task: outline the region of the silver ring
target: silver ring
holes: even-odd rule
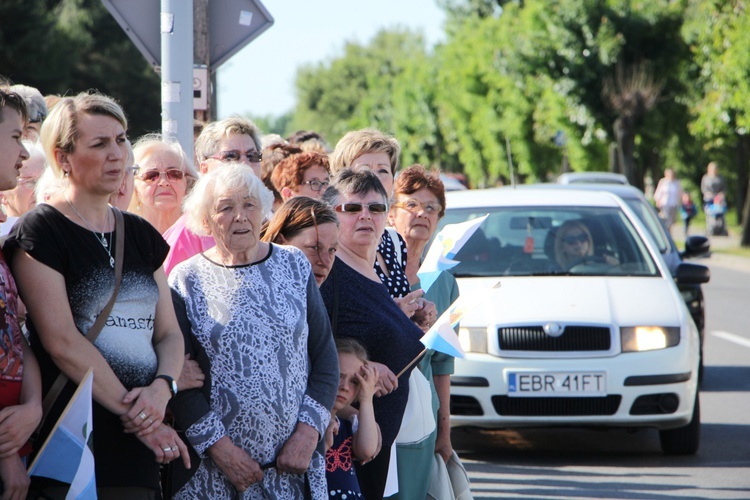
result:
[[[167,448],[162,448],[164,452],[168,452],[172,451],[172,448],[170,447],[165,447]]]
[[[172,447],[169,449],[173,452],[178,450],[178,447],[174,446],[176,447]]]
[[[143,420],[145,421],[148,417],[143,411],[141,411],[138,416]]]

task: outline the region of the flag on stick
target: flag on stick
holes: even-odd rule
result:
[[[52,478],[72,485],[65,499],[89,500],[97,498],[96,490],[94,462],[92,447],[92,396],[93,372],[91,368],[84,377],[29,469],[29,475]]]
[[[464,245],[490,214],[485,215],[462,223],[446,225],[438,234],[431,245],[417,274],[420,280],[420,286],[426,293],[438,277],[441,271],[450,269],[460,262],[453,259]]]

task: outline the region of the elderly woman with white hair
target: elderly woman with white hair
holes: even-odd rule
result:
[[[48,114],[48,108],[45,100],[40,91],[36,88],[25,85],[17,84],[10,87],[11,92],[14,92],[23,98],[26,103],[28,114],[28,119],[24,127],[23,138],[34,141],[38,140],[42,123]]]
[[[139,172],[135,177],[134,190],[128,210],[141,216],[149,222],[163,235],[182,215],[182,201],[199,175],[178,142],[165,142],[159,134],[149,134],[138,139],[133,147],[135,162],[139,167]]]
[[[46,156],[41,145],[37,141],[22,140],[23,145],[29,153],[29,158],[23,161],[22,166],[19,171],[18,183],[13,189],[2,192],[2,209],[7,216],[7,220],[0,226],[0,236],[6,235],[21,215],[32,209],[36,205],[35,190],[36,185],[46,166]]]
[[[327,498],[324,461],[319,445],[327,427],[338,383],[338,361],[329,322],[309,261],[299,249],[260,242],[261,225],[273,202],[273,197],[250,167],[235,163],[213,170],[201,178],[185,200],[186,226],[198,235],[212,236],[216,245],[178,265],[169,276],[176,308],[191,354],[200,361],[207,380],[202,389],[184,390],[170,403],[175,419],[202,460],[199,467],[174,498],[240,498],[285,498],[305,498],[307,487],[313,498]]]

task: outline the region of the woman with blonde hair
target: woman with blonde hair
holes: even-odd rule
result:
[[[593,256],[594,252],[593,241],[590,231],[583,222],[576,220],[568,220],[561,225],[556,231],[554,244],[556,261],[562,269],[566,270],[576,263],[589,256]]]
[[[121,107],[106,95],[82,93],[74,97],[65,97],[56,105],[42,126],[41,138],[51,168],[57,177],[68,179],[65,187],[22,217],[12,231],[5,245],[23,302],[27,306],[30,343],[41,367],[43,394],[48,394],[61,373],[65,384],[45,420],[40,437],[46,437],[86,372],[93,368],[93,449],[99,498],[159,498],[160,486],[159,465],[180,457],[189,466],[187,449],[174,430],[163,423],[167,403],[176,392],[175,382],[183,366],[184,343],[175,315],[162,263],[168,248],[162,237],[142,218],[110,208],[109,197],[121,187],[126,166],[127,122]],[[43,495],[56,495],[66,487],[43,478],[33,478]],[[93,342],[85,337],[105,308],[109,309],[107,320]],[[117,246],[117,240],[124,242],[121,282],[116,284]]]

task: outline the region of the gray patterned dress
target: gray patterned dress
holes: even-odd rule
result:
[[[305,480],[303,475],[280,474],[274,467],[264,470],[264,480],[239,495],[220,469],[206,454],[208,448],[225,435],[261,465],[270,463],[275,459],[299,422],[312,426],[323,436],[330,417],[330,412],[337,389],[339,372],[336,352],[327,315],[306,257],[297,249],[272,245],[267,258],[249,265],[222,267],[200,254],[177,266],[169,276],[170,287],[185,301],[184,312],[191,326],[191,331],[210,361],[210,398],[202,404],[206,411],[194,417],[186,430],[186,436],[202,460],[195,474],[176,495],[177,499],[208,498],[212,499],[235,498],[304,498]],[[323,456],[316,450],[307,473],[307,479],[313,498],[327,498]]]

